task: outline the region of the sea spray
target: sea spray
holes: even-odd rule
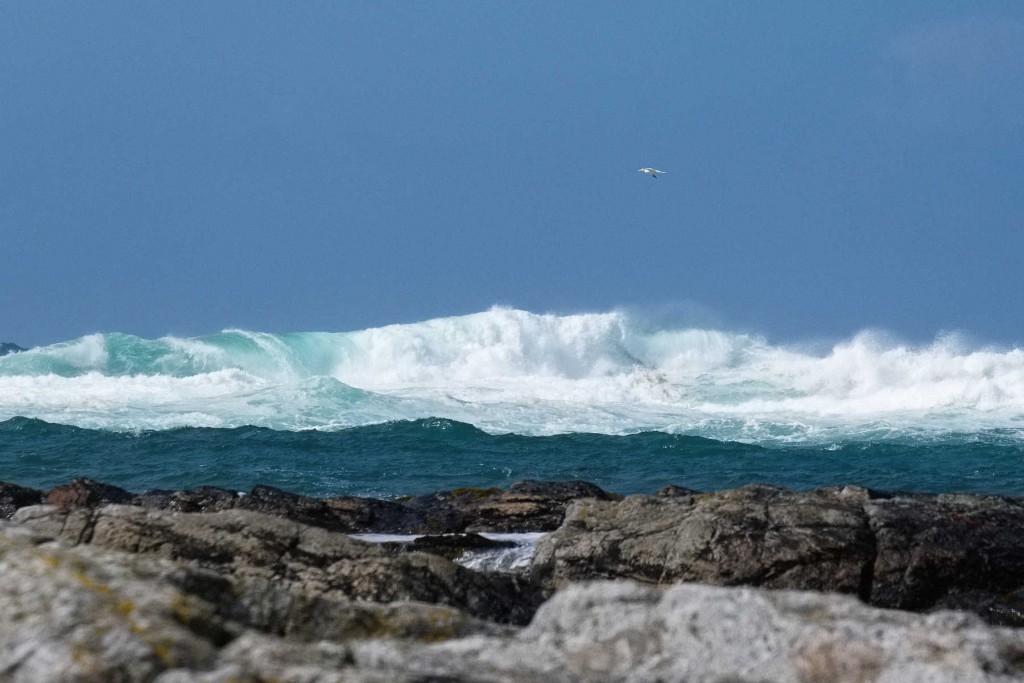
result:
[[[55,423],[114,430],[156,430],[176,428],[262,426],[278,430],[343,429],[396,420],[412,420],[438,416],[472,424],[488,432],[535,435],[586,432],[614,435],[656,430],[733,441],[822,445],[854,439],[925,439],[952,433],[1024,428],[1024,351],[971,348],[947,336],[925,346],[908,346],[867,331],[819,353],[772,343],[753,335],[698,329],[658,329],[636,323],[623,312],[557,316],[497,308],[482,313],[350,332],[275,334],[231,330],[194,339],[167,337],[150,341],[121,333],[97,334],[0,358],[0,420],[23,416]]]

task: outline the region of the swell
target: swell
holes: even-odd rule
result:
[[[497,433],[511,431],[535,435],[574,432],[621,434],[654,430],[728,440],[825,444],[853,436],[865,440],[935,436],[960,431],[1024,427],[1024,354],[1018,349],[973,348],[949,336],[924,346],[906,345],[869,332],[818,351],[772,344],[756,336],[710,330],[649,327],[620,312],[559,316],[496,308],[483,313],[351,332],[276,334],[232,330],[197,338],[144,339],[123,334],[97,334],[0,358],[0,419],[21,415],[81,426],[123,430],[258,425],[280,430],[339,429],[387,421],[442,415]]]
[[[137,492],[158,488],[179,490],[207,484],[245,492],[259,483],[313,496],[360,495],[390,498],[466,486],[505,486],[522,479],[555,480],[582,479],[621,493],[651,493],[670,483],[700,490],[718,490],[759,482],[799,489],[851,483],[886,490],[929,491],[961,491],[1024,496],[1024,482],[1019,475],[1024,445],[1002,431],[958,435],[933,443],[879,443],[855,441],[824,447],[798,446],[765,447],[654,431],[629,435],[569,434],[533,437],[510,434],[490,434],[468,424],[438,418],[392,422],[332,431],[289,432],[253,427],[227,429],[187,428],[130,433],[86,429],[17,417],[0,423],[0,462],[4,479],[43,489],[86,475]]]

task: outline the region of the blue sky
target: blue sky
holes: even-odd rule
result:
[[[99,331],[196,336],[233,326],[268,331],[338,331],[480,311],[499,304],[540,312],[570,313],[621,308],[673,312],[680,320],[758,332],[776,341],[843,337],[870,326],[923,342],[946,330],[962,330],[981,342],[1024,343],[1024,4],[1017,2],[586,2],[88,2],[8,1],[0,4],[0,340],[39,345]],[[645,165],[669,171],[656,181],[635,171]]]

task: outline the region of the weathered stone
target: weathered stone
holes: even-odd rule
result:
[[[921,610],[943,605],[969,608],[995,623],[1024,625],[1020,598],[1024,588],[1024,500],[974,495],[885,494],[851,486],[798,493],[766,486],[752,486],[709,494],[683,493],[657,497],[633,496],[618,503],[583,501],[571,506],[564,526],[540,541],[533,563],[534,575],[551,590],[569,581],[598,578],[630,578],[650,583],[697,581],[715,584],[823,590],[854,594],[877,606]]]
[[[535,575],[551,589],[570,581],[600,578],[629,578],[655,584],[694,581],[723,585],[750,585],[862,593],[874,556],[874,544],[859,497],[828,490],[800,494],[768,486],[752,486],[713,494],[674,497],[630,496],[619,502],[589,500],[572,503],[562,528],[540,540],[534,560]]]
[[[943,597],[935,603],[934,608],[965,611],[972,612],[979,615],[988,623],[1001,626],[1024,627],[1024,587],[1012,591],[1002,592],[970,590],[953,592]]]
[[[610,500],[619,498],[590,483],[579,481],[553,482],[522,481],[512,484],[507,492],[499,488],[481,489],[466,488],[437,492],[402,501],[390,501],[350,496],[321,499],[295,494],[271,486],[257,485],[246,495],[215,487],[200,487],[183,491],[154,490],[135,496],[119,488],[87,479],[79,479],[66,486],[55,487],[49,494],[48,503],[65,507],[92,506],[112,503],[137,505],[153,509],[186,512],[215,512],[238,507],[284,518],[333,531],[348,533],[452,534],[466,532],[524,532],[553,530],[561,524],[569,501],[584,498]]]
[[[157,509],[182,512],[213,512],[234,508],[241,498],[238,493],[223,488],[208,486],[204,486],[181,491],[154,490],[135,496],[131,502],[135,505]]]
[[[474,619],[450,607],[412,602],[381,604],[330,598],[299,590],[290,592],[279,582],[212,571],[149,555],[130,554],[89,546],[69,547],[48,541],[46,536],[22,526],[0,525],[0,654],[0,679],[7,681],[145,681],[165,669],[183,667],[193,672],[212,666],[217,649],[235,640],[248,627],[295,641],[387,637],[433,642],[481,634],[504,634],[508,628]]]
[[[798,493],[761,485],[709,494],[677,489],[615,501],[565,492],[568,512],[561,528],[541,541],[532,571],[556,592],[522,631],[475,617],[524,624],[537,597],[514,576],[485,576],[420,551],[399,555],[318,526],[240,508],[200,514],[170,511],[178,504],[205,510],[228,499],[217,493],[154,493],[143,506],[90,506],[99,487],[81,485],[72,507],[21,506],[0,533],[0,680],[157,681],[164,683],[286,680],[379,683],[383,681],[740,681],[1004,682],[1024,680],[1024,630],[992,628],[969,613],[939,612],[926,615],[875,609],[847,596],[720,587],[678,582],[746,583],[779,588],[810,585],[910,609],[957,607],[1003,623],[1018,623],[1024,605],[1022,500],[980,496],[881,494],[852,486]],[[527,484],[526,490],[441,492],[436,506],[462,515],[505,496],[540,495]],[[259,504],[300,516],[331,519],[330,502],[265,492]],[[375,512],[358,501],[346,509],[352,520],[423,520],[424,509],[396,502]],[[643,582],[573,583],[576,578],[633,576]],[[538,520],[547,513],[536,509],[521,518]]]
[[[176,570],[170,563],[154,562],[153,558],[114,557],[109,552],[63,548],[0,526],[0,652],[0,675],[6,682],[65,681],[148,681],[162,670],[175,667],[204,668],[212,663],[217,650],[212,643],[190,630],[175,617],[177,611],[190,609],[192,600],[162,579]]]
[[[594,498],[600,500],[612,500],[621,498],[621,496],[614,495],[589,482],[578,480],[554,481],[521,480],[509,486],[508,492],[521,495],[529,495],[545,497],[555,501],[564,502],[584,498]]]
[[[471,529],[519,532],[553,527],[571,510],[562,527],[540,543],[531,573],[549,592],[569,581],[625,577],[656,584],[683,581],[836,591],[855,594],[875,605],[920,610],[945,605],[972,610],[999,624],[1024,625],[1024,534],[1024,500],[988,496],[887,494],[850,486],[799,493],[762,485],[706,494],[670,485],[653,496],[635,496],[622,500],[587,482],[518,482],[505,491],[498,489],[454,489],[399,502],[352,497],[314,499],[259,485],[245,497],[213,486],[175,492],[156,491],[132,497],[123,490],[86,479],[52,490],[49,499],[64,506],[94,506],[113,499],[157,509],[208,512],[238,507],[275,515],[283,525],[260,537],[259,525],[240,535],[223,528],[212,538],[176,539],[174,527],[149,538],[120,519],[122,538],[112,542],[105,527],[112,515],[72,515],[60,522],[62,537],[79,543],[100,542],[135,552],[157,552],[199,563],[235,566],[226,558],[245,557],[233,571],[242,576],[252,571],[282,573],[268,557],[301,570],[285,581],[305,580],[311,558],[294,559],[299,549],[280,545],[290,522],[337,532],[453,533]],[[388,568],[370,571],[358,580],[346,571],[331,579],[334,591],[345,591],[345,581],[357,582],[365,599],[390,600],[397,595],[454,605],[484,618],[521,621],[531,612],[512,598],[493,601],[505,614],[473,607],[439,588],[418,593],[400,580],[395,591],[385,587]],[[444,539],[419,541],[403,549],[428,551],[449,558],[460,555],[465,542]],[[37,500],[31,490],[10,485],[0,489],[0,513]],[[518,577],[513,587],[497,586],[498,593],[534,603]],[[318,575],[311,580],[320,587],[326,579]],[[423,568],[409,568],[413,576]]]
[[[298,495],[273,487],[260,485],[253,488],[251,492],[238,500],[237,507],[277,516],[333,531],[348,533],[421,533],[433,531],[437,526],[420,511],[399,503],[369,498],[353,497],[340,497],[321,499]],[[448,531],[447,525],[442,525],[441,532]]]
[[[918,495],[887,495],[866,501],[865,508],[877,546],[870,596],[871,604],[908,609],[919,609],[929,607],[948,594],[975,591],[997,594],[1024,588],[1024,500],[1004,497],[955,494]]]
[[[588,498],[611,500],[617,497],[594,485],[584,481],[542,482],[526,480],[512,484],[506,492],[498,488],[482,489],[457,489],[437,492],[411,499],[406,504],[420,511],[434,521],[435,533],[450,533],[463,531],[480,532],[526,532],[555,530],[563,521],[568,504],[574,500]]]
[[[422,640],[432,642],[477,634],[504,632],[508,627],[475,618],[451,606],[414,601],[373,602],[360,598],[352,599],[341,591],[313,582],[284,581],[266,572],[250,571],[223,573],[191,567],[180,578],[179,586],[190,594],[202,597],[218,618],[272,635],[300,641],[337,640],[384,637]]]
[[[324,503],[336,528],[344,530],[349,533],[425,533],[438,526],[444,529],[450,528],[448,524],[436,525],[418,511],[397,502],[361,497],[336,497],[324,499]]]
[[[502,490],[498,488],[481,489],[477,488],[461,488],[452,490],[440,491],[415,497],[403,502],[407,507],[415,511],[424,526],[423,533],[432,534],[441,534],[462,533],[473,521],[473,517],[463,509],[481,500],[500,494]]]
[[[44,500],[43,492],[8,482],[0,482],[0,519],[9,519],[17,509],[27,506],[41,504]]]
[[[295,642],[248,632],[224,648],[219,659],[219,665],[208,671],[175,670],[160,674],[155,683],[266,683],[273,681],[296,683],[400,683],[409,679],[405,677],[358,669],[350,643],[323,641],[313,643]],[[424,680],[419,683],[431,683]]]
[[[329,514],[327,508],[322,500],[295,494],[271,486],[257,485],[237,503],[236,507],[285,518],[306,524],[322,527],[329,526],[331,521],[325,519]]]
[[[47,494],[46,503],[60,507],[89,507],[107,504],[126,504],[131,502],[134,496],[130,493],[121,488],[86,478],[74,479],[69,485],[56,486]]]
[[[136,507],[115,505],[96,509],[84,508],[65,509],[46,506],[23,508],[11,519],[40,533],[74,544],[90,544],[136,553],[149,553],[214,569],[255,585],[336,599],[354,599],[382,602],[412,600],[450,606],[481,618],[519,623],[528,619],[536,606],[519,600],[517,585],[508,577],[483,575],[458,566],[438,556],[416,553],[394,556],[382,547],[293,521],[238,508],[221,512],[197,514],[163,512]]]
[[[700,491],[674,485],[668,485],[658,490],[655,495],[659,497],[678,497],[699,495]]]
[[[944,683],[1009,683],[1024,678],[1024,631],[989,627],[970,615],[949,612],[927,615],[878,610],[846,596],[681,584],[665,590],[621,581],[569,585],[543,606],[529,627],[512,636],[479,636],[431,645],[392,639],[357,640],[344,643],[291,643],[254,634],[243,635],[224,649],[211,671],[194,674],[182,671],[164,673],[158,683],[283,680],[302,681],[424,681],[514,683],[596,681],[602,683],[662,681],[757,683]]]
[[[462,509],[474,519],[467,527],[467,531],[518,532],[551,531],[558,528],[564,519],[566,509],[570,502],[581,499],[612,500],[618,498],[594,485],[584,481],[542,482],[526,480],[512,484],[507,491],[469,503]]]

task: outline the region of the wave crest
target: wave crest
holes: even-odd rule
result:
[[[282,429],[332,428],[441,415],[495,432],[510,431],[533,434],[583,431],[621,433],[657,430],[750,441],[834,439],[843,434],[916,434],[922,431],[1015,428],[1024,426],[1024,352],[968,347],[961,339],[947,335],[926,346],[914,347],[868,331],[818,353],[771,343],[757,336],[702,329],[650,329],[621,312],[571,315],[542,315],[499,307],[482,313],[349,332],[277,334],[232,330],[202,337],[147,340],[124,334],[99,334],[0,358],[0,419],[21,415],[69,424],[119,429],[259,425]]]

